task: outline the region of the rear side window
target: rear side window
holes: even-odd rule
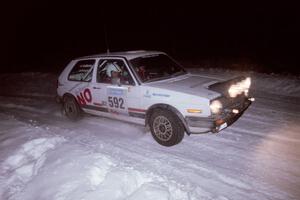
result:
[[[81,60],[76,63],[72,69],[68,77],[68,80],[73,81],[77,81],[90,82],[92,78],[93,67],[95,63],[95,60]]]

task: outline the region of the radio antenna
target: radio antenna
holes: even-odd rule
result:
[[[104,24],[104,29],[105,43],[107,51],[107,53],[110,53],[109,46],[108,37],[107,26],[105,22]]]

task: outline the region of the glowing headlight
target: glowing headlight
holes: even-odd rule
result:
[[[222,108],[222,104],[219,100],[215,100],[211,102],[210,107],[212,113],[216,113],[220,112],[220,111]]]
[[[233,85],[229,88],[228,92],[230,97],[234,98],[235,97],[239,94],[240,94],[241,87],[240,89],[239,85]]]
[[[251,79],[252,78],[248,77],[244,80],[244,87],[247,89],[249,89],[251,85]]]
[[[243,93],[244,91],[246,96],[247,95],[250,87],[251,85],[251,79],[252,78],[248,77],[247,78],[231,86],[230,87],[228,91],[230,97],[234,98],[235,97],[238,95]]]

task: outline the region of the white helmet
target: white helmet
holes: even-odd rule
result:
[[[111,73],[114,71],[115,72],[119,72],[120,74],[121,70],[120,67],[115,63],[107,63],[106,66],[106,73],[108,77],[111,77]]]

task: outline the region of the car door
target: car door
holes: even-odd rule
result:
[[[141,112],[140,108],[141,104],[140,92],[140,88],[137,84],[129,67],[125,59],[117,57],[107,57],[105,58],[100,58],[96,69],[94,73],[94,76],[92,84],[93,101],[94,109],[102,115],[122,120],[135,122],[139,121],[144,118],[145,112]],[[109,71],[109,68],[113,65],[120,70],[119,75],[120,81],[117,83],[113,81],[112,72]]]
[[[92,95],[90,89],[90,84],[92,80],[93,71],[96,61],[95,59],[83,59],[81,60],[77,60],[72,67],[67,79],[67,84],[64,84],[65,86],[64,90],[73,95],[76,99],[79,104],[82,108],[88,107],[92,102]]]

